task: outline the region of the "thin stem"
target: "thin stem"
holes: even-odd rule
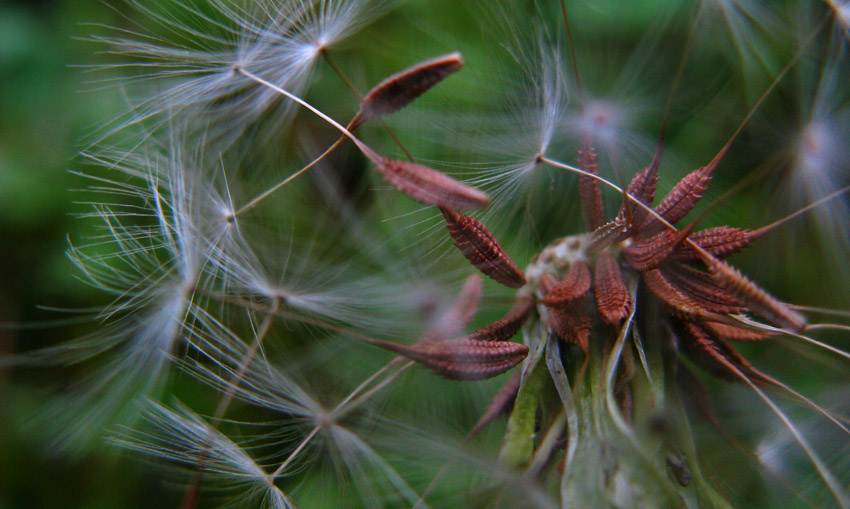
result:
[[[252,208],[269,196],[307,171],[321,161],[341,144],[345,140],[345,136],[343,135],[320,155],[305,166],[296,172],[254,198],[235,212],[225,218],[228,220],[233,220],[241,214]]]
[[[262,342],[270,330],[280,303],[280,299],[275,299],[274,303],[269,310],[264,319],[249,351],[239,366],[238,370],[231,378],[229,382],[227,392],[223,395],[218,404],[209,428],[206,442],[212,443],[213,434],[219,427],[232,401],[239,384],[246,372],[248,367],[260,349]],[[185,492],[180,507],[184,509],[189,509],[195,507],[197,500],[197,495],[203,475],[204,461],[200,463]],[[210,447],[207,446],[202,456],[206,457]]]
[[[249,366],[254,359],[261,348],[263,341],[268,334],[276,316],[276,312],[280,304],[280,299],[275,299],[274,303],[262,323],[249,351],[240,364],[236,373],[231,378],[228,389],[220,401],[216,409],[213,419],[213,429],[217,428],[228,409],[232,401],[236,391]]]
[[[358,148],[368,156],[372,155],[376,156],[375,152],[357,138],[346,128],[313,106],[302,99],[276,85],[265,80],[244,69],[242,66],[235,66],[234,71],[294,101],[310,111],[338,130],[345,136],[352,140]]]

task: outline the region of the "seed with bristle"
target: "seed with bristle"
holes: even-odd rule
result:
[[[501,414],[510,410],[514,403],[521,381],[521,370],[516,370],[502,388],[496,394],[487,409],[469,433],[466,440],[472,439],[471,438],[493,421]]]
[[[658,177],[657,172],[657,167],[653,165],[636,174],[627,188],[627,195],[623,195],[623,202],[615,220],[628,225],[627,229],[617,238],[618,242],[638,233],[639,233],[639,227],[644,223],[647,213],[645,209],[632,201],[630,196],[647,205],[651,205],[654,199]]]
[[[583,261],[577,261],[571,264],[563,279],[554,285],[551,289],[540,302],[547,306],[559,306],[571,303],[583,297],[589,290],[591,286],[591,274],[589,269]]]
[[[360,110],[350,130],[354,130],[358,126],[369,119],[394,113],[407,106],[425,92],[448,76],[459,70],[465,64],[460,52],[447,55],[423,62],[389,77],[368,92],[361,102]]]
[[[597,258],[594,275],[594,293],[598,311],[603,321],[610,324],[616,324],[627,316],[630,308],[630,297],[619,266],[615,257],[609,253],[601,253]]]
[[[604,223],[605,216],[601,193],[600,184],[596,179],[585,175],[579,175],[579,192],[585,223],[588,231],[593,231]],[[585,136],[582,142],[582,148],[578,151],[579,157],[577,163],[579,168],[593,175],[598,175],[598,167],[595,149],[591,147],[588,139]]]
[[[648,289],[666,305],[674,314],[683,318],[690,319],[724,321],[724,315],[719,314],[706,310],[702,305],[671,282],[670,278],[665,273],[658,269],[642,272],[643,279],[646,284]]]
[[[738,252],[747,246],[760,235],[759,230],[753,231],[724,226],[697,231],[690,235],[689,240],[708,252],[716,258],[723,259]],[[689,262],[701,260],[699,253],[690,245],[684,244],[675,256],[679,260]]]
[[[712,322],[705,322],[703,325],[706,330],[710,332],[713,336],[718,338],[736,341],[757,341],[762,340],[772,335],[772,332],[760,330],[738,327],[727,324]]]
[[[460,251],[476,268],[489,277],[509,287],[518,288],[524,285],[526,281],[524,274],[502,248],[492,234],[483,223],[471,217],[453,211],[443,207],[441,210],[447,222],[447,227],[454,240],[454,244]]]
[[[678,231],[666,230],[646,240],[637,242],[623,249],[623,253],[626,260],[635,270],[642,271],[655,269],[670,259],[674,253],[693,229],[694,223],[688,226],[688,227]]]
[[[701,198],[711,179],[711,175],[715,166],[709,165],[693,171],[678,182],[659,205],[655,208],[655,212],[673,225],[686,216],[694,207]],[[652,215],[645,220],[644,224],[640,229],[640,234],[644,236],[653,235],[664,230],[665,226]]]
[[[522,344],[504,341],[483,341],[466,337],[408,345],[384,341],[375,341],[374,344],[402,355],[447,378],[459,380],[482,380],[496,376],[507,371],[523,360],[528,354],[528,347]]]
[[[452,209],[478,209],[486,207],[490,201],[486,193],[461,183],[442,173],[422,165],[410,162],[394,160],[366,152],[376,165],[377,169],[388,183],[415,200],[425,204]]]
[[[743,301],[752,311],[761,315],[776,324],[796,332],[800,332],[806,327],[806,321],[804,317],[759,287],[747,278],[739,271],[726,263],[701,253],[704,263],[708,266],[719,285]]]
[[[708,311],[726,314],[746,312],[748,309],[742,301],[728,292],[718,284],[712,275],[697,269],[677,263],[666,266],[662,272],[671,285],[691,298],[702,307]]]
[[[520,297],[504,317],[493,323],[468,335],[469,338],[485,341],[506,341],[513,337],[522,326],[528,318],[532,309],[532,300],[528,297]]]
[[[736,381],[741,381],[741,375],[745,376],[754,383],[761,385],[769,385],[775,383],[773,379],[757,370],[730,345],[723,340],[712,336],[703,328],[692,322],[686,322],[681,326],[686,337],[682,338],[680,344],[691,358],[701,366],[718,376]]]

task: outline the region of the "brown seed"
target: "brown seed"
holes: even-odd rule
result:
[[[592,327],[592,317],[580,302],[569,305],[548,308],[551,331],[562,340],[566,342],[576,344],[586,353],[588,349],[588,342]]]
[[[449,379],[464,380],[480,380],[496,376],[507,371],[523,360],[528,355],[528,347],[518,343],[502,341],[484,341],[464,337],[452,339],[407,345],[385,341],[374,341],[373,344],[397,353],[414,361]]]
[[[635,270],[642,271],[655,269],[670,259],[674,253],[688,236],[696,224],[692,223],[687,227],[678,231],[666,230],[646,240],[637,242],[623,249],[623,253],[626,260]]]
[[[800,332],[806,327],[806,321],[804,317],[759,287],[740,272],[726,263],[711,257],[701,252],[700,255],[720,286],[743,301],[749,309],[776,324],[796,332]]]
[[[712,312],[727,314],[739,313],[747,311],[746,305],[739,299],[728,292],[718,284],[712,275],[688,266],[679,264],[671,264],[663,269],[662,272],[670,283],[679,290],[691,298],[698,304],[705,309]]]
[[[508,412],[513,405],[520,385],[522,372],[517,369],[511,376],[502,388],[496,394],[485,412],[477,422],[467,436],[466,441],[470,440],[474,436],[503,413]]]
[[[454,53],[423,62],[389,77],[372,89],[368,93],[361,101],[360,110],[353,121],[349,130],[353,130],[369,119],[394,113],[405,107],[425,92],[448,76],[457,71],[463,66],[464,62],[460,53]]]
[[[467,259],[480,271],[494,280],[512,288],[518,288],[524,285],[526,281],[524,274],[502,248],[492,234],[483,223],[471,217],[453,211],[446,208],[440,208],[447,222],[447,227],[454,240],[454,244]]]
[[[748,245],[759,236],[759,232],[724,226],[697,231],[690,235],[689,240],[696,244],[716,258],[723,259],[738,252]],[[681,261],[690,262],[701,260],[699,253],[690,245],[686,244],[676,253],[676,258]]]
[[[711,179],[711,175],[715,167],[714,165],[708,165],[693,171],[678,182],[659,205],[655,208],[655,212],[673,225],[687,215],[701,198]],[[640,228],[641,236],[653,235],[664,230],[667,227],[653,216],[649,216]]]
[[[646,205],[650,206],[654,199],[658,177],[657,172],[657,165],[654,164],[635,175],[627,188],[628,194]],[[648,213],[644,208],[633,202],[629,196],[623,195],[623,202],[617,216],[617,220],[628,225],[627,229],[620,236],[617,240],[620,241],[639,233],[639,228],[644,222]]]
[[[594,275],[594,293],[598,311],[603,321],[610,324],[616,324],[628,316],[630,305],[630,297],[619,266],[615,257],[609,253],[601,253],[597,258]]]
[[[592,329],[592,318],[579,300],[568,304],[556,306],[547,306],[550,331],[563,341],[576,344],[587,353],[589,336]],[[558,283],[551,274],[546,273],[541,277],[540,288],[544,295],[550,293]]]
[[[701,366],[716,375],[734,381],[741,381],[741,375],[746,376],[751,382],[761,385],[770,385],[776,383],[773,379],[757,370],[745,359],[735,351],[733,347],[723,340],[712,336],[703,328],[692,322],[685,322],[682,327],[685,336],[680,343],[684,348],[685,353]]]
[[[682,318],[690,319],[703,320],[724,321],[724,315],[719,314],[706,310],[702,305],[671,282],[669,277],[665,275],[662,271],[657,269],[642,272],[643,279],[649,290],[665,304],[672,313]]]
[[[520,297],[504,317],[493,323],[468,335],[468,338],[485,341],[506,341],[512,338],[522,326],[529,316],[533,307],[531,299],[527,297]]]
[[[364,151],[376,165],[378,171],[389,184],[410,197],[424,204],[453,209],[478,209],[486,207],[489,203],[489,198],[486,193],[466,185],[440,172],[416,163],[394,160]]]
[[[547,306],[560,306],[572,303],[586,295],[591,286],[591,274],[589,269],[583,261],[577,261],[571,264],[563,279],[555,285],[544,297],[540,302]]]
[[[757,341],[762,340],[774,334],[767,331],[738,327],[732,325],[713,322],[705,322],[702,326],[715,337],[736,341]]]
[[[592,232],[591,243],[589,247],[589,252],[597,252],[603,249],[612,243],[622,240],[628,237],[628,228],[625,219],[618,218],[604,224]]]
[[[447,339],[457,337],[470,322],[479,308],[482,286],[481,277],[476,274],[469,276],[450,309],[441,316],[438,320],[419,341],[431,341]]]
[[[604,223],[605,216],[600,185],[598,181],[592,177],[584,175],[579,175],[579,191],[583,214],[587,231],[593,231],[599,227]],[[592,147],[588,138],[585,135],[582,140],[582,148],[578,151],[579,157],[577,161],[577,166],[581,169],[594,175],[598,175],[598,165],[595,151]]]

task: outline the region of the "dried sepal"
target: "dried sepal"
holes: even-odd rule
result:
[[[394,113],[407,106],[425,92],[448,76],[459,70],[465,64],[460,52],[447,55],[423,62],[389,77],[370,90],[362,99],[359,112],[351,124],[350,130],[353,130],[369,119]]]
[[[505,252],[491,233],[484,224],[474,218],[458,213],[446,208],[441,208],[442,213],[446,220],[449,233],[454,240],[454,244],[467,259],[480,271],[496,281],[512,288],[518,288],[524,285],[526,281],[524,274]]]
[[[486,207],[489,203],[489,198],[487,194],[479,190],[466,185],[440,172],[422,165],[410,162],[390,159],[367,151],[366,155],[375,163],[378,171],[388,183],[411,198],[424,204],[453,209],[478,209]]]
[[[714,165],[708,165],[693,171],[678,182],[659,205],[655,208],[655,212],[668,222],[674,224],[686,216],[694,207],[701,198],[711,179],[711,175],[715,167]],[[664,230],[665,226],[654,216],[649,216],[640,228],[641,236],[653,235]]]
[[[630,297],[619,266],[615,257],[611,254],[606,252],[599,255],[596,262],[593,286],[597,309],[602,320],[609,324],[616,324],[628,316],[630,308]]]
[[[511,376],[502,388],[497,392],[484,414],[479,419],[469,433],[466,440],[470,440],[500,415],[509,412],[513,405],[520,385],[522,372],[517,369]]]
[[[533,307],[531,298],[527,297],[520,297],[504,317],[491,324],[468,335],[468,338],[485,341],[506,341],[512,338],[519,330],[528,318]]]
[[[407,345],[385,341],[373,341],[375,345],[394,352],[414,361],[438,374],[450,379],[459,380],[483,380],[504,373],[522,361],[528,354],[528,347],[519,343],[503,341],[483,341],[466,337]]]
[[[678,231],[666,230],[648,239],[637,242],[623,249],[623,253],[626,260],[635,270],[642,271],[655,269],[669,260],[694,228],[694,223]]]
[[[739,271],[728,264],[701,252],[700,255],[720,286],[733,295],[739,298],[752,311],[766,318],[771,322],[796,332],[800,332],[806,327],[806,320],[802,315],[793,310],[788,306],[757,286]]]
[[[604,207],[603,205],[600,184],[595,178],[585,175],[579,175],[579,191],[585,224],[588,231],[593,231],[603,224],[605,219]],[[577,161],[577,166],[588,173],[598,175],[598,166],[596,153],[586,136],[582,141],[582,146],[578,153],[579,157]]]
[[[579,260],[571,264],[562,280],[556,283],[540,302],[547,306],[560,306],[569,304],[585,296],[590,289],[592,278],[590,271],[585,262]]]
[[[584,307],[580,300],[556,306],[547,306],[550,330],[561,340],[578,345],[585,353],[588,348],[588,341],[592,328],[592,318],[590,314]],[[550,293],[558,283],[549,273],[542,275],[540,283],[540,290],[545,294]]]
[[[686,354],[699,365],[717,376],[735,381],[741,381],[742,375],[754,383],[761,385],[769,385],[775,383],[773,379],[757,370],[730,345],[725,341],[710,334],[702,327],[692,322],[685,322],[681,327],[685,337],[680,339],[680,343]]]

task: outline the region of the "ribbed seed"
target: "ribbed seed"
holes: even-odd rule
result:
[[[533,306],[530,297],[520,297],[504,317],[493,323],[468,335],[468,338],[485,341],[506,341],[512,338],[519,330],[528,318]]]
[[[609,253],[601,253],[597,258],[594,275],[594,293],[598,311],[603,321],[610,324],[618,323],[627,316],[630,308],[630,297],[619,266],[615,257]]]
[[[463,66],[464,62],[459,52],[447,55],[423,62],[387,78],[368,92],[361,102],[360,109],[349,130],[353,130],[369,119],[394,113],[405,107],[425,92],[451,74],[457,71]]]
[[[460,251],[476,268],[489,277],[509,287],[518,288],[524,285],[526,281],[524,274],[502,248],[492,234],[483,223],[471,217],[443,208],[441,210],[447,222],[447,227],[454,240],[454,244]]]

